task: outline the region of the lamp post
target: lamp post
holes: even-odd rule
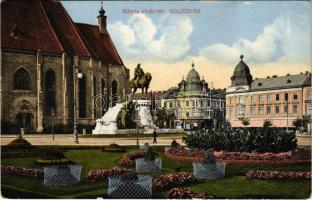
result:
[[[73,132],[74,136],[74,143],[79,144],[78,136],[77,125],[77,104],[76,106],[77,98],[76,100],[77,89],[76,76],[79,80],[80,79],[84,76],[83,75],[78,69],[78,64],[76,63],[73,68],[74,68],[74,74],[73,72],[74,76],[73,78],[74,88],[74,128],[73,126],[74,130]]]
[[[52,119],[51,120],[52,125],[51,129],[52,135],[52,140],[54,140],[55,139],[54,134],[54,118],[55,114],[53,109],[52,108],[51,115]]]

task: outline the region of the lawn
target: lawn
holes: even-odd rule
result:
[[[23,177],[11,176],[1,176],[2,186],[1,184],[2,195],[13,198],[91,198],[102,197],[107,198],[107,183],[103,182],[95,183],[88,182],[85,177],[88,171],[93,169],[108,168],[116,166],[116,161],[121,157],[123,153],[113,153],[103,152],[99,149],[71,149],[63,151],[67,158],[76,162],[82,165],[82,180],[79,184],[71,186],[58,188],[48,188],[43,186],[43,181],[38,179],[32,179]],[[309,197],[311,190],[311,184],[309,180],[286,181],[252,180],[243,175],[250,169],[258,169],[284,171],[291,171],[310,170],[310,164],[304,164],[300,165],[280,166],[263,165],[251,166],[226,166],[226,176],[221,179],[195,183],[190,184],[186,187],[190,187],[195,191],[206,192],[214,195],[220,198],[293,198],[300,199]],[[192,172],[192,163],[188,162],[171,160],[163,156],[163,148],[158,147],[154,149],[162,156],[163,169],[161,173],[153,174],[153,176],[157,176],[161,174],[165,174],[179,169],[182,171]],[[8,165],[21,166],[34,169],[33,162],[39,158],[38,154],[29,155],[26,157],[22,155],[18,156],[13,157],[2,158],[2,165]],[[165,194],[168,190],[153,193],[153,198],[165,198]],[[136,147],[127,147],[127,151],[133,151]]]

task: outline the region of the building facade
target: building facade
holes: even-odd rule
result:
[[[9,0],[1,2],[1,48],[2,52],[1,71],[1,98],[2,103],[1,112],[1,119],[2,127],[9,124],[14,126],[27,128],[30,132],[43,132],[46,127],[50,126],[52,115],[55,124],[72,125],[75,112],[78,119],[79,124],[91,125],[95,124],[95,120],[103,115],[106,109],[117,101],[124,99],[129,90],[129,71],[124,65],[118,53],[106,28],[106,20],[105,11],[101,7],[98,17],[98,25],[74,23],[60,2],[56,1],[32,1],[26,2]],[[99,110],[94,105],[94,98],[99,95],[103,95],[104,104]]]
[[[250,121],[249,127],[262,127],[265,120],[269,120],[274,127],[293,127],[293,121],[298,118],[302,118],[310,121],[312,109],[311,104],[311,97],[312,93],[311,88],[311,73],[307,72],[294,75],[279,76],[275,75],[264,78],[257,78],[253,79],[248,66],[243,60],[243,56],[241,56],[241,60],[235,68],[233,76],[231,78],[232,84],[227,88],[226,95],[226,105],[227,109],[226,116],[227,120],[231,123],[232,127],[243,127],[241,120],[247,117]],[[310,124],[307,122],[306,127],[310,129]]]
[[[203,78],[201,81],[199,74],[195,69],[192,63],[192,69],[188,73],[185,80],[184,79],[179,83],[177,88],[172,88],[168,90],[166,94],[162,96],[160,102],[160,106],[175,113],[176,118],[183,128],[187,130],[191,130],[203,128],[209,128],[218,127],[222,124],[225,117],[225,95],[224,91],[212,89],[208,88],[208,84]]]

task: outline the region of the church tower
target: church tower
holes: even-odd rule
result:
[[[100,32],[103,33],[107,33],[107,15],[106,17],[105,12],[103,8],[103,2],[101,2],[101,9],[99,11],[99,16],[97,16],[98,20],[98,24]]]

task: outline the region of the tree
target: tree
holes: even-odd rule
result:
[[[273,125],[272,122],[268,119],[266,119],[263,124],[263,128],[267,128],[272,126]]]
[[[304,120],[302,118],[298,118],[296,119],[292,122],[293,124],[297,129],[297,130],[302,131],[302,128],[304,124]]]
[[[244,126],[248,126],[250,124],[249,120],[250,122],[249,118],[244,118],[242,119],[241,120],[241,121]]]

